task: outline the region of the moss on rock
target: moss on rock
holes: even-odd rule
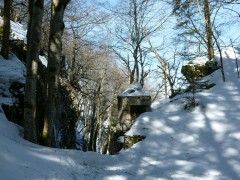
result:
[[[131,147],[138,142],[139,142],[145,139],[145,136],[137,135],[129,136],[125,135],[124,138],[124,147],[122,148],[127,149]]]
[[[189,83],[200,79],[212,73],[219,68],[216,61],[208,61],[204,64],[194,64],[190,63],[182,67],[181,72],[186,78]]]

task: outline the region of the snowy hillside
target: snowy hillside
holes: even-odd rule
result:
[[[17,40],[15,39],[20,40],[24,40],[26,43],[26,38],[27,30],[24,29],[22,24],[13,22],[12,20],[11,22],[11,29],[12,33],[11,34],[11,38]],[[0,15],[0,25],[4,24],[3,23],[3,19]]]
[[[152,167],[159,167],[159,176],[167,179],[240,179],[240,160],[239,156],[240,152],[240,87],[236,65],[236,57],[239,61],[240,56],[240,52],[231,48],[227,48],[222,51],[223,55],[225,72],[227,82],[223,83],[220,70],[203,79],[202,81],[209,81],[217,83],[211,90],[197,93],[197,101],[199,105],[193,112],[183,111],[184,97],[192,95],[190,94],[185,94],[174,99],[172,103],[167,103],[163,104],[157,103],[153,104],[154,112],[146,113],[139,118],[127,134],[131,135],[133,134],[144,135],[148,138],[129,151],[135,154],[143,153],[148,155],[147,159],[155,165]],[[147,147],[143,151],[142,147]]]
[[[153,104],[154,111],[142,114],[137,120],[128,134],[142,134],[146,136],[146,139],[136,144],[130,149],[121,151],[119,155],[112,156],[102,155],[91,152],[85,152],[73,150],[63,150],[44,147],[27,142],[20,136],[21,128],[7,120],[1,108],[0,113],[0,169],[1,179],[12,180],[21,179],[38,180],[44,179],[55,180],[61,180],[65,179],[82,180],[100,179],[104,180],[161,179],[183,179],[187,180],[191,179],[226,180],[235,180],[240,178],[240,89],[240,85],[236,70],[235,56],[231,48],[223,50],[224,57],[225,71],[227,82],[222,83],[220,72],[216,72],[207,78],[217,80],[217,85],[210,90],[202,92],[197,94],[197,99],[200,105],[195,111],[191,112],[183,110],[183,98],[179,97],[171,103],[157,103]],[[24,66],[13,55],[10,61],[0,58],[0,70],[1,86],[2,92],[12,80],[24,81],[24,75],[25,71]],[[6,98],[0,96],[0,103],[6,102]],[[237,58],[240,59],[240,55],[238,51]]]

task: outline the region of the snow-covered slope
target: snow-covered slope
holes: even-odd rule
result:
[[[156,174],[156,178],[161,177],[167,179],[240,179],[240,95],[240,82],[238,76],[236,64],[236,59],[240,61],[240,52],[232,48],[227,48],[222,51],[226,80],[228,82],[222,82],[222,76],[220,70],[216,71],[211,75],[201,81],[213,81],[217,84],[211,90],[202,92],[196,95],[199,106],[193,112],[183,111],[184,97],[192,95],[186,94],[178,97],[170,103],[161,104],[158,102],[152,105],[154,112],[145,113],[139,117],[127,135],[145,135],[146,139],[138,144],[133,148],[129,150],[126,154],[145,154],[146,169],[145,174],[150,176],[150,174]],[[139,159],[136,158],[137,162],[134,163],[139,164]]]
[[[232,83],[227,83],[214,87],[211,92],[203,92],[198,94],[198,101],[202,105],[192,112],[183,111],[182,101],[176,101],[162,106],[153,112],[143,114],[137,121],[132,129],[127,134],[138,134],[145,135],[146,139],[138,144],[133,148],[129,150],[127,154],[138,155],[142,154],[138,158],[134,158],[136,164],[145,164],[146,168],[142,167],[143,174],[147,176],[166,179],[225,179],[231,179],[235,180],[240,178],[240,115],[240,89]]]
[[[26,38],[27,30],[25,30],[22,24],[13,22],[12,20],[11,22],[11,28],[12,32],[11,34],[11,38],[17,40],[15,39],[20,40],[24,40],[26,43]],[[4,24],[3,23],[3,19],[0,15],[0,25]]]

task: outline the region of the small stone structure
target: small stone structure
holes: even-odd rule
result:
[[[151,103],[151,99],[150,95],[149,95],[142,90],[142,87],[140,83],[136,82],[132,84],[125,91],[119,95],[118,96],[118,118],[119,122],[117,125],[117,130],[121,130],[121,131],[125,132],[130,129],[135,119],[141,114],[145,112],[151,111],[151,106],[150,108]]]
[[[127,136],[123,135],[129,130],[137,117],[141,114],[145,112],[151,111],[151,99],[150,95],[149,95],[142,90],[142,87],[140,83],[136,82],[132,84],[124,91],[124,92],[118,95],[118,120],[114,126],[113,131],[111,135],[111,139],[109,143],[109,147],[108,150],[110,155],[118,153],[122,148],[128,148],[132,146],[134,144],[144,139],[146,137],[138,136]],[[119,137],[123,137],[124,136],[124,142],[119,141]]]

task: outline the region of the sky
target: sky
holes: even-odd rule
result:
[[[152,112],[144,113],[136,119],[135,123],[125,135],[144,135],[146,138],[129,149],[122,150],[116,155],[111,156],[98,154],[93,152],[84,152],[76,150],[68,150],[44,147],[39,145],[33,144],[23,139],[23,128],[8,121],[1,107],[0,108],[0,173],[1,179],[12,180],[94,180],[138,180],[140,179],[149,180],[233,180],[240,179],[240,87],[240,83],[237,76],[236,59],[240,61],[240,49],[226,48],[222,50],[224,63],[226,82],[222,82],[221,74],[219,70],[201,80],[203,82],[213,82],[216,84],[213,88],[200,92],[196,94],[196,100],[199,105],[195,109],[189,110],[184,109],[186,102],[192,95],[188,93],[178,96],[171,100],[159,101],[152,104]],[[8,88],[11,83],[16,81],[25,82],[25,67],[15,55],[11,55],[9,60],[5,60],[0,56],[0,104],[5,103],[11,104],[13,100]]]

